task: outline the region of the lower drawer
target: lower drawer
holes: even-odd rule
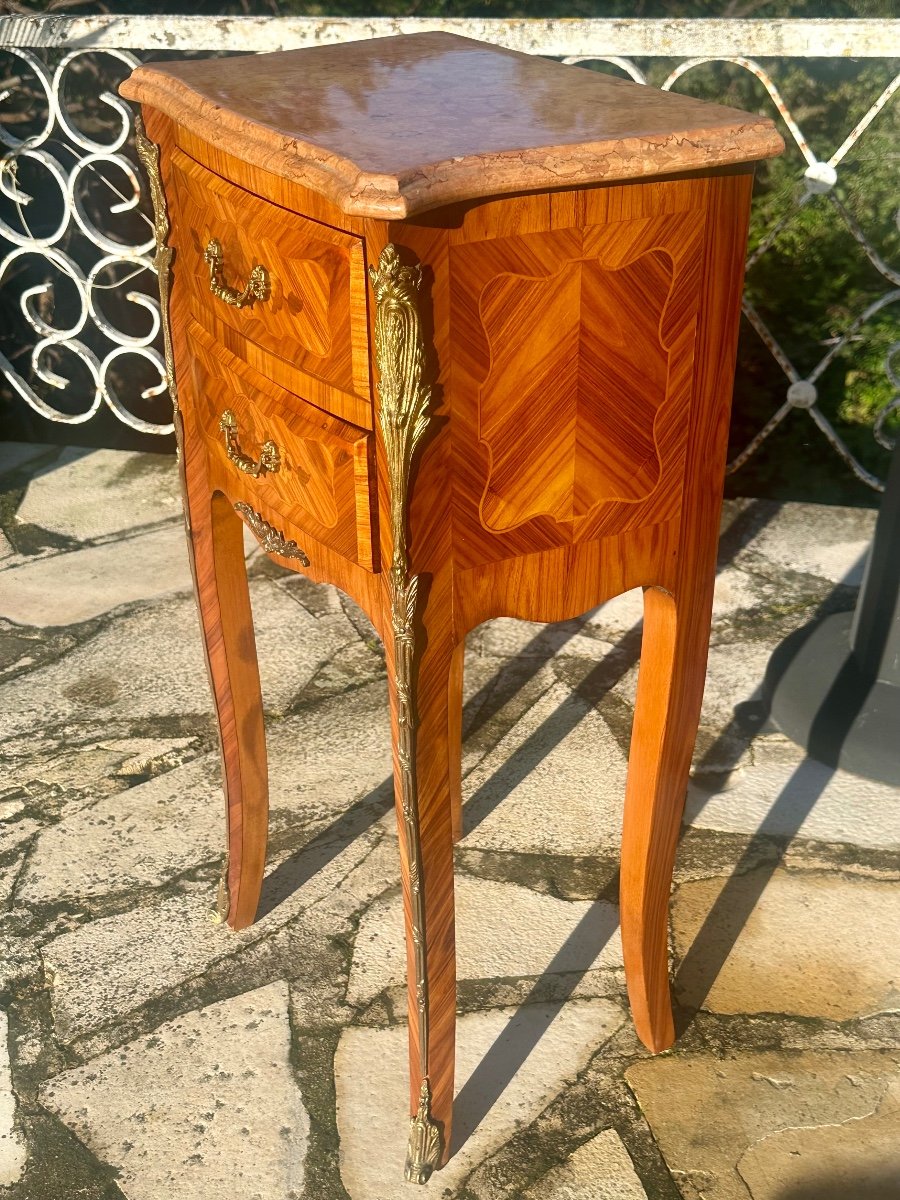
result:
[[[211,459],[225,469],[219,474],[232,481],[234,491],[228,499],[244,501],[271,523],[277,516],[367,570],[377,570],[372,434],[329,415],[265,378],[218,343],[193,319],[188,330],[197,423]]]

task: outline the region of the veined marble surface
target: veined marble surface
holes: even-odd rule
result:
[[[398,219],[442,205],[479,197],[650,177],[758,160],[781,153],[784,143],[770,119],[445,33],[435,32],[359,41],[245,58],[142,65],[121,87],[122,95],[165,112],[202,139],[211,141],[247,162],[317,191],[350,215]]]

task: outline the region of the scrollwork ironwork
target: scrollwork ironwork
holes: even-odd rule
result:
[[[153,344],[160,331],[160,305],[153,290],[127,285],[143,275],[145,282],[158,266],[153,223],[148,221],[148,237],[133,239],[133,228],[120,239],[113,228],[120,215],[139,211],[142,187],[135,164],[123,149],[132,138],[132,109],[110,90],[102,90],[97,98],[111,118],[112,132],[109,142],[99,142],[76,123],[67,98],[67,85],[73,74],[90,67],[92,85],[105,60],[133,69],[140,59],[124,50],[75,50],[65,54],[53,72],[29,49],[4,46],[23,66],[19,85],[29,91],[29,135],[18,138],[0,121],[0,141],[7,149],[0,161],[0,193],[9,201],[7,219],[0,218],[0,235],[11,247],[0,262],[0,283],[22,269],[30,255],[45,264],[44,280],[22,290],[18,307],[35,337],[30,354],[31,373],[26,379],[7,357],[0,355],[0,371],[12,389],[45,420],[76,425],[90,420],[104,405],[124,424],[141,433],[169,434],[174,426],[163,408],[157,421],[137,414],[118,391],[140,377],[132,365],[122,371],[123,358],[130,355],[149,365],[157,379],[141,390],[138,397],[153,414],[168,383],[164,357]],[[112,195],[105,214],[98,213],[96,195],[90,205],[84,196],[89,185]],[[73,411],[72,397],[87,399],[80,411]],[[103,296],[115,295],[116,304],[103,306]],[[48,229],[47,212],[54,214]],[[79,249],[69,249],[75,238]],[[52,392],[62,393],[57,403]]]

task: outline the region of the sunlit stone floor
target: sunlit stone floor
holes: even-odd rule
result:
[[[363,615],[336,592],[286,574],[247,545],[268,723],[272,797],[270,868],[259,922],[236,936],[208,920],[223,847],[216,740],[189,579],[173,462],[160,456],[7,445],[0,452],[0,1195],[16,1200],[222,1200],[383,1200],[416,1194],[402,1179],[406,1093],[402,931],[382,652]],[[464,759],[466,832],[457,852],[460,1004],[456,1154],[422,1194],[470,1200],[896,1200],[900,1191],[900,798],[895,790],[811,763],[767,724],[755,693],[773,647],[818,612],[852,607],[873,512],[743,500],[726,506],[708,687],[672,901],[672,945],[681,1038],[671,1053],[652,1059],[637,1045],[627,1013],[617,923],[617,847],[639,641],[640,597],[628,595],[581,619],[551,628],[496,620],[468,638]]]

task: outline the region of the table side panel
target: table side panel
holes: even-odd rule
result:
[[[693,179],[601,189],[554,198],[544,206],[547,228],[518,235],[486,239],[484,215],[470,218],[451,236],[450,261],[454,518],[456,562],[460,569],[586,542],[676,518],[681,502],[703,263],[707,181]],[[493,206],[502,228],[502,203]],[[473,241],[466,240],[466,222],[473,227]]]

